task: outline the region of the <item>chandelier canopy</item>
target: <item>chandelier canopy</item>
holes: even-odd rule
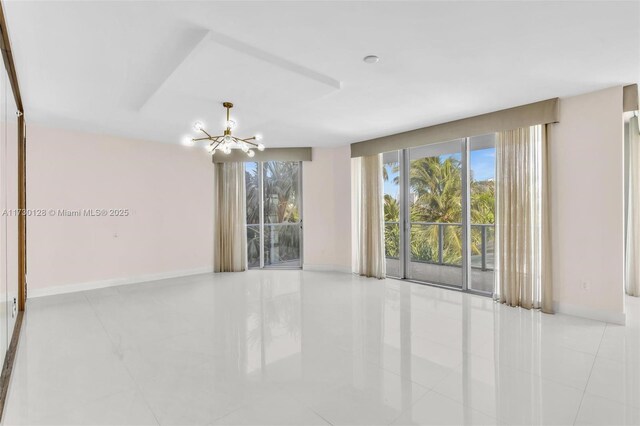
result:
[[[226,127],[222,135],[213,136],[204,129],[204,125],[198,121],[194,123],[193,128],[196,132],[201,132],[205,136],[196,138],[191,138],[187,141],[191,144],[201,141],[208,141],[207,151],[214,155],[219,151],[229,155],[232,149],[240,149],[250,157],[254,157],[255,153],[254,148],[263,151],[266,147],[261,143],[256,142],[262,139],[260,135],[256,135],[248,138],[240,138],[232,135],[232,130],[236,127],[236,122],[230,118],[230,110],[234,105],[230,102],[223,102],[223,107],[226,108]]]

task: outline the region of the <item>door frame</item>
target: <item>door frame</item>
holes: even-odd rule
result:
[[[264,163],[270,161],[279,161],[277,160],[269,160],[267,161],[256,161],[259,186],[259,201],[258,205],[259,213],[259,232],[260,246],[259,250],[260,264],[259,268],[250,268],[254,269],[295,270],[301,270],[304,264],[303,253],[304,253],[303,246],[303,190],[302,186],[303,180],[302,176],[303,172],[303,161],[289,161],[298,163],[298,180],[297,185],[298,191],[296,199],[300,219],[298,223],[299,231],[299,266],[294,267],[286,266],[279,266],[265,265],[265,255],[264,244],[265,238],[264,203]]]
[[[407,277],[411,262],[411,221],[409,208],[410,190],[409,174],[410,168],[410,147],[398,150],[399,177],[399,198],[400,210],[399,219],[400,239],[399,244],[401,248],[399,256],[401,270],[399,279],[422,284],[450,289],[488,297],[493,297],[491,293],[484,292],[471,288],[471,274],[472,270],[471,259],[471,198],[471,187],[470,144],[472,137],[465,137],[454,140],[460,140],[461,168],[461,198],[462,221],[461,238],[462,242],[461,281],[461,286],[449,284],[423,281]]]

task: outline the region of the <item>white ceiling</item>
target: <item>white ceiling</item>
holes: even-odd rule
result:
[[[28,121],[33,123],[178,144],[197,118],[213,133],[221,133],[223,121],[222,101],[233,101],[239,136],[262,132],[266,146],[336,146],[558,96],[568,96],[640,80],[640,2],[484,2],[303,2],[67,1],[28,2],[10,1],[4,3]],[[374,53],[383,59],[376,65],[364,64],[362,57]]]

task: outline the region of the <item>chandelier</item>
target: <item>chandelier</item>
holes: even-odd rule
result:
[[[261,136],[257,135],[247,138],[239,138],[232,135],[232,131],[236,126],[236,122],[230,118],[230,110],[234,105],[230,102],[223,102],[223,107],[226,108],[226,127],[222,135],[217,136],[213,136],[204,129],[204,124],[198,121],[193,124],[193,129],[198,132],[202,132],[203,137],[195,138],[188,138],[187,143],[192,144],[201,141],[208,141],[207,151],[214,155],[219,151],[225,154],[230,154],[232,149],[240,149],[250,157],[255,157],[255,148],[262,152],[265,148],[264,144],[255,142],[261,140]]]

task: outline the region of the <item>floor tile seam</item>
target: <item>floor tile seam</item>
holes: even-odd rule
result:
[[[381,365],[372,361],[365,361],[373,366],[377,367],[389,374],[393,375],[397,378],[402,380],[406,380],[415,385],[421,386],[429,391],[437,386],[456,372],[456,369],[462,365],[462,361],[454,367],[442,366],[441,367],[449,370],[442,378],[432,385],[430,386],[419,382],[410,377],[403,375],[391,370],[383,365]]]
[[[622,361],[618,359],[606,356],[600,355],[596,355],[595,358],[598,359],[617,364],[618,365],[625,365],[629,364],[626,361],[622,360]],[[640,345],[638,348],[638,354],[640,354]],[[640,359],[640,357],[639,356],[636,360]]]
[[[116,356],[119,362],[126,372],[133,384],[133,388],[140,396],[144,402],[145,405],[154,418],[157,425],[161,425],[157,415],[149,403],[140,385],[133,375],[130,370],[126,364],[120,356]],[[113,350],[117,352],[119,349],[114,343],[112,338],[108,332],[102,320],[98,314],[90,300],[84,295],[87,301],[102,327],[108,339],[111,343]]]
[[[528,371],[520,367],[515,367],[498,361],[498,367],[505,367],[523,374],[534,376],[540,379],[559,385],[574,389],[575,390],[584,391],[588,383],[588,377],[584,387],[584,388],[565,383],[554,378],[546,377],[538,373],[532,371]],[[594,359],[591,368],[593,368],[593,364],[596,360],[596,356],[579,351],[574,350],[570,348],[562,348],[565,349],[570,350],[584,354],[591,355]],[[483,355],[471,354],[473,355],[482,358],[486,361],[495,361],[491,358],[487,357]]]
[[[595,355],[586,383],[585,388],[583,391],[578,409],[574,417],[573,425],[575,425],[577,421],[584,402],[584,397],[587,391],[595,365],[597,359],[597,355],[600,350],[605,333],[608,326],[605,322],[605,327],[603,328],[601,337]]]
[[[595,352],[593,352],[577,349],[568,345],[554,343],[550,344],[555,347],[557,347],[574,351],[593,356],[596,356],[599,348],[599,344]]]
[[[304,407],[313,413],[320,418],[329,425],[332,426],[334,426],[335,425],[326,418],[326,417],[321,414],[315,409],[311,407]]]
[[[132,381],[134,385],[135,391],[139,394],[145,405],[156,421],[157,425],[161,424],[158,417],[157,413],[153,409],[146,396],[142,388],[124,361],[120,360],[125,370]]]
[[[429,388],[425,393],[414,401],[410,403],[408,407],[404,409],[400,410],[400,411],[396,417],[388,424],[392,425],[396,423],[405,413],[409,413],[415,405],[430,394],[432,393],[436,393],[433,389]]]
[[[603,399],[609,402],[616,404],[621,405],[624,407],[630,408],[636,410],[640,412],[640,405],[635,406],[635,405],[630,404],[604,396],[600,395],[590,392],[585,392],[584,396],[589,396]]]
[[[422,397],[418,398],[415,403],[411,405],[411,409],[419,400],[428,397],[429,394],[433,393],[462,406],[476,412],[488,417],[496,421],[502,420],[506,421],[495,415],[489,414],[486,412],[482,411],[470,406],[462,401],[459,401],[432,388],[429,392],[425,393]],[[400,417],[400,416],[393,421],[395,422]]]
[[[243,402],[236,407],[228,411],[224,414],[215,417],[209,424],[213,425],[220,420],[246,407],[248,407],[253,403],[257,402],[261,399],[265,398],[269,395],[265,395],[267,396],[259,397],[250,401]],[[276,385],[277,391],[282,393],[292,398],[289,394],[282,389],[280,385]],[[300,405],[306,408],[310,408],[305,406],[301,401],[296,400]]]
[[[485,411],[477,409],[477,408],[471,406],[466,403],[459,401],[454,398],[439,391],[434,389],[433,392],[439,395],[455,402],[467,408],[482,414],[491,418],[494,420],[499,421],[508,421],[501,416],[498,416],[497,413],[491,414]]]

